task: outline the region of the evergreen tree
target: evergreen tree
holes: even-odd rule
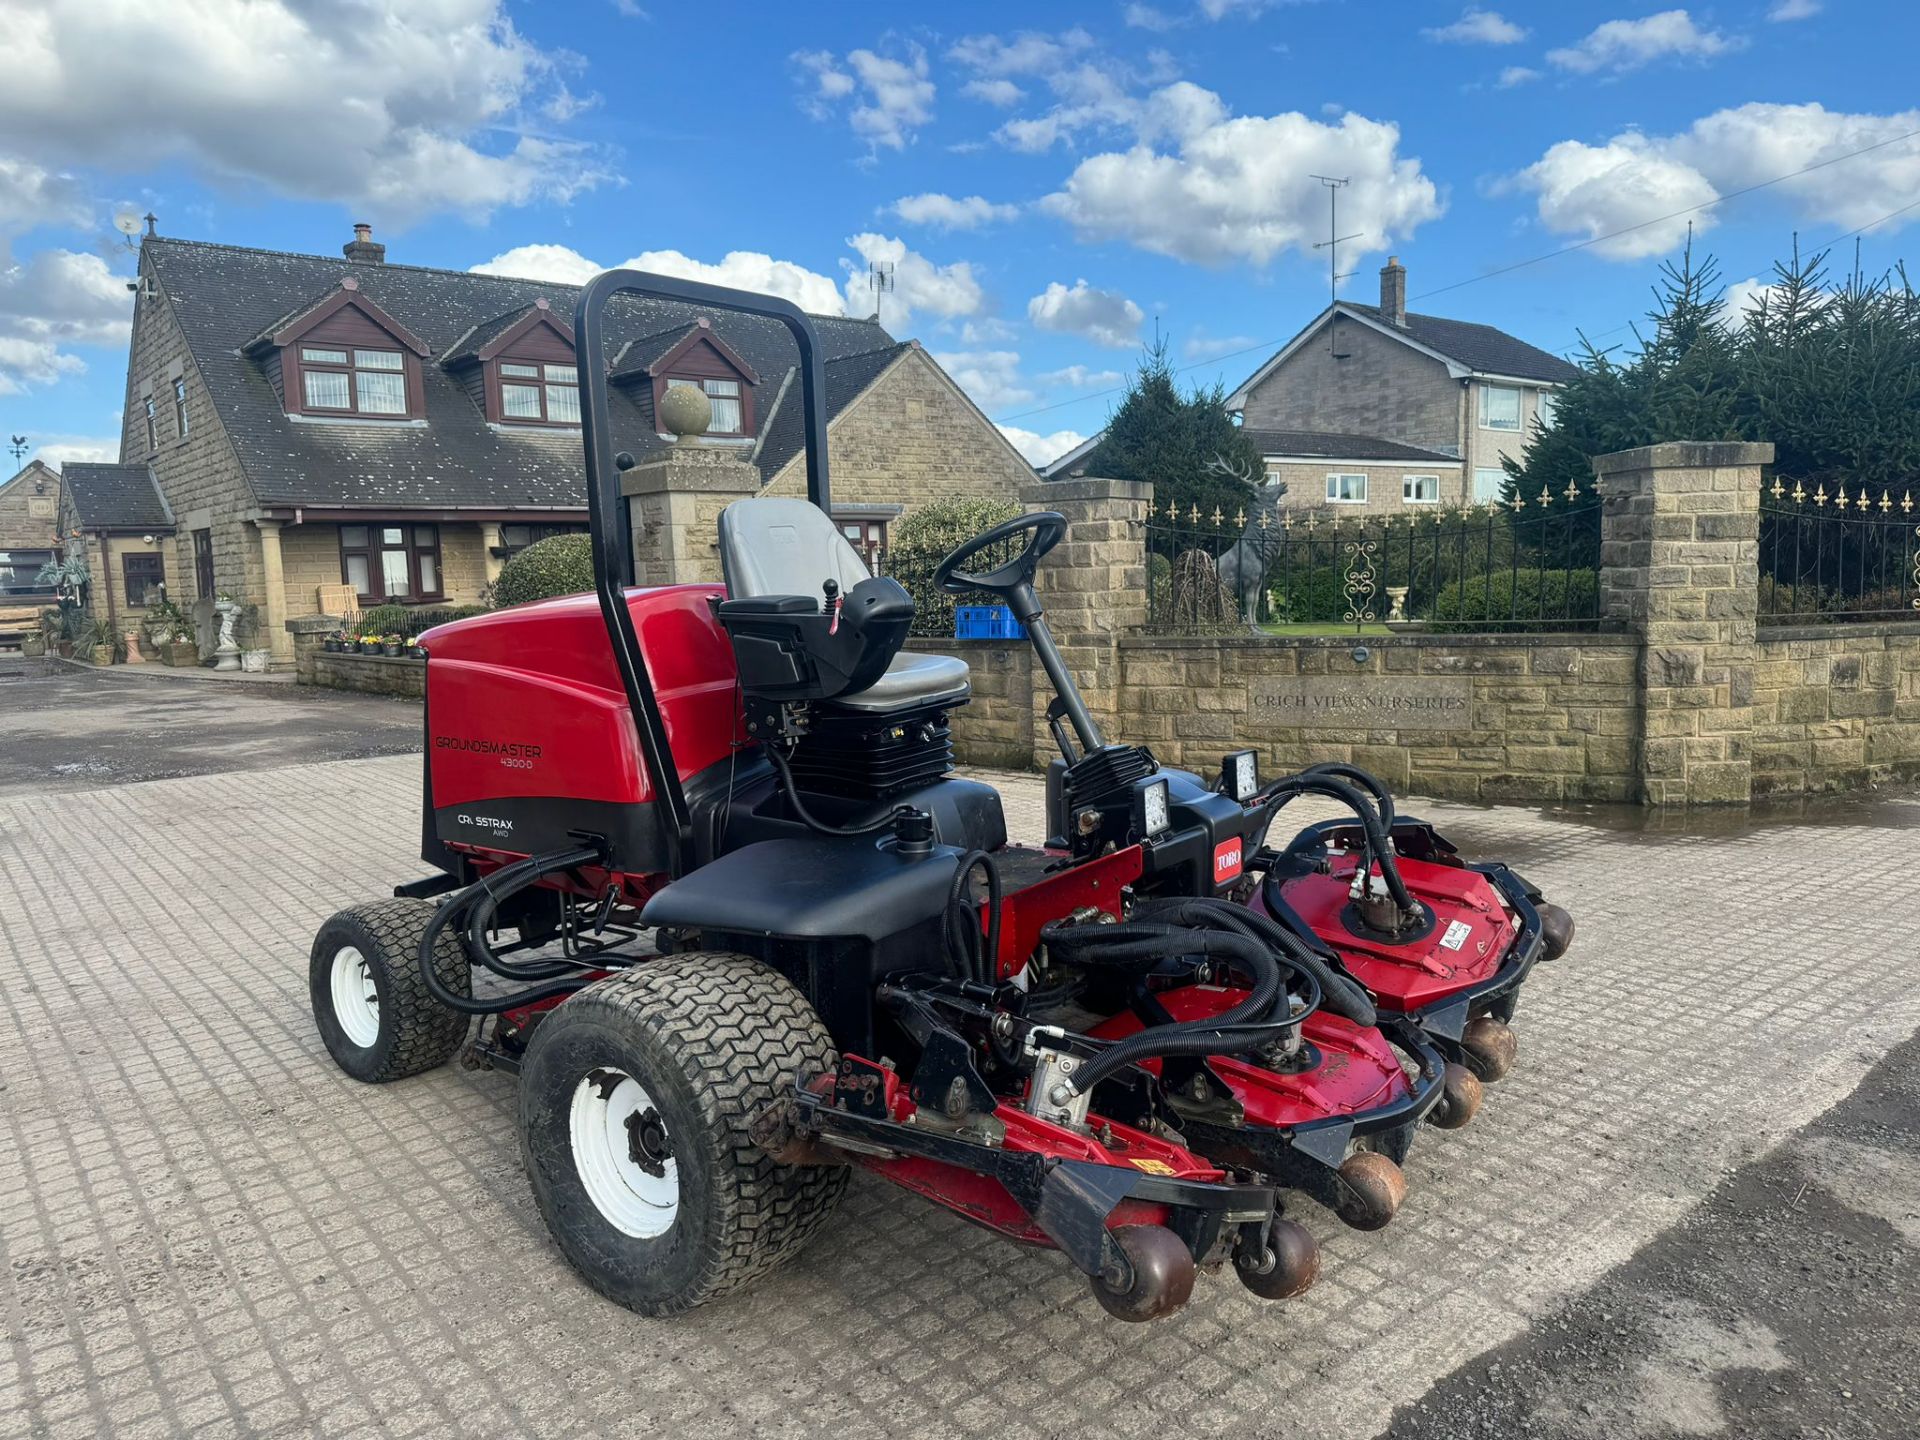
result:
[[[1111,414],[1102,441],[1089,458],[1087,473],[1153,484],[1157,515],[1172,504],[1185,517],[1198,505],[1202,528],[1212,528],[1212,514],[1217,507],[1223,517],[1223,528],[1237,529],[1233,517],[1251,506],[1252,487],[1219,468],[1258,478],[1264,473],[1264,459],[1258,447],[1232,420],[1226,409],[1223,385],[1180,393],[1164,337],[1148,345],[1124,395]]]

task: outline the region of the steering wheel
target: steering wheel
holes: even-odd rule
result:
[[[1067,518],[1056,512],[1045,511],[1022,515],[1005,522],[960,545],[937,564],[932,577],[936,587],[950,594],[963,594],[973,591],[1004,594],[1032,585],[1040,559],[1056,547],[1067,532]],[[992,545],[1023,533],[1030,533],[1030,540],[1017,556],[980,575],[959,569],[960,565]]]

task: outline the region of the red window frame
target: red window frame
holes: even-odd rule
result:
[[[378,603],[406,603],[445,600],[445,580],[439,526],[402,520],[397,522],[369,521],[363,524],[344,524],[340,526],[341,583],[353,585],[360,601]],[[387,591],[385,555],[404,553],[409,590],[397,595]],[[351,574],[351,559],[363,561],[368,586],[362,589]],[[430,562],[433,587],[425,586],[426,570],[423,561]],[[400,538],[391,542],[387,537],[397,532]]]
[[[419,383],[415,376],[415,358],[404,345],[363,345],[302,339],[286,348],[294,362],[288,400],[297,413],[312,416],[337,416],[380,421],[400,421],[418,417],[417,402]],[[402,388],[399,410],[367,410],[361,405],[361,375],[399,376]],[[341,375],[346,379],[347,406],[320,405],[308,400],[307,374]],[[398,367],[361,364],[361,355],[398,355]],[[343,361],[309,359],[308,351],[346,356]]]
[[[500,356],[490,363],[497,412],[501,423],[516,425],[539,425],[577,429],[580,424],[578,400],[578,370],[574,363],[510,356]],[[539,408],[538,416],[508,414],[505,391],[509,385],[536,391]],[[571,390],[574,397],[574,415],[570,418],[553,418],[551,411],[554,390]],[[554,370],[573,372],[572,381],[551,379],[549,372]],[[531,376],[507,374],[508,367],[520,367],[536,372]]]
[[[693,385],[708,395],[710,400],[721,398],[732,399],[739,411],[739,429],[723,430],[711,425],[705,434],[727,438],[743,438],[752,434],[754,420],[750,404],[750,386],[744,378],[737,376],[699,376],[668,374],[661,382],[661,397],[675,384]],[[715,396],[705,388],[710,383],[732,384],[736,387],[731,396]]]

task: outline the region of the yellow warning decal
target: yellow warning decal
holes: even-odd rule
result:
[[[1148,1158],[1131,1158],[1130,1163],[1140,1170],[1152,1174],[1170,1176],[1176,1173],[1175,1168],[1162,1161]]]

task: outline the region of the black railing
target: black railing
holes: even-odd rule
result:
[[[1203,515],[1193,510],[1157,511],[1146,525],[1150,628],[1163,633],[1354,632],[1394,628],[1486,632],[1598,628],[1601,618],[1598,583],[1599,505],[1588,492],[1572,491],[1471,507],[1410,506],[1391,512],[1346,511],[1337,506],[1303,505],[1246,516]]]
[[[1882,489],[1876,497],[1864,487],[1791,484],[1777,477],[1763,494],[1759,528],[1759,617],[1761,624],[1811,624],[1869,620],[1920,619],[1920,504],[1909,490]]]

